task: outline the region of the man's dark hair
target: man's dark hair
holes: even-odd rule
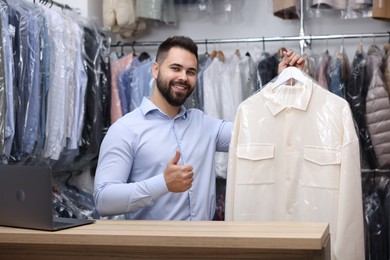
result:
[[[163,62],[167,55],[167,54],[172,47],[178,47],[186,50],[190,52],[196,56],[197,62],[198,60],[198,48],[194,41],[190,38],[185,36],[174,36],[168,38],[163,42],[159,45],[157,52],[156,58],[156,62],[159,63]]]

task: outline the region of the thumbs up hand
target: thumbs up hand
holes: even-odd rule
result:
[[[169,191],[172,192],[183,192],[191,188],[193,179],[193,167],[190,165],[178,165],[180,158],[180,151],[177,150],[175,155],[168,164],[164,172],[164,178]]]

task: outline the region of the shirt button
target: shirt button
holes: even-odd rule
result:
[[[292,213],[292,209],[288,209],[287,212],[290,216]]]
[[[291,176],[288,175],[287,178],[288,182],[289,181],[291,180]]]
[[[289,147],[293,146],[292,145],[292,144],[289,140],[287,143],[288,148]]]

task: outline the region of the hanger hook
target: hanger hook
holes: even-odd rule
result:
[[[262,39],[262,43],[263,51],[265,51],[265,39],[263,35]]]
[[[329,41],[329,37],[327,34],[326,41],[326,50],[328,50],[328,48],[329,44],[328,46]]]
[[[342,53],[344,52],[344,35],[342,35],[342,36],[341,40],[342,38],[340,50],[339,52]]]
[[[131,44],[133,54],[137,53],[136,52],[135,49],[135,45],[136,41],[133,41],[132,46]]]

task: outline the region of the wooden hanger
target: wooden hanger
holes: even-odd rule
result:
[[[290,67],[285,68],[278,76],[276,80],[273,84],[273,88],[277,87],[287,82],[291,79],[297,80],[298,81],[302,83],[304,83],[307,81],[308,77],[303,71],[294,66],[290,66]],[[294,85],[292,84],[294,83],[290,84],[288,85]]]

